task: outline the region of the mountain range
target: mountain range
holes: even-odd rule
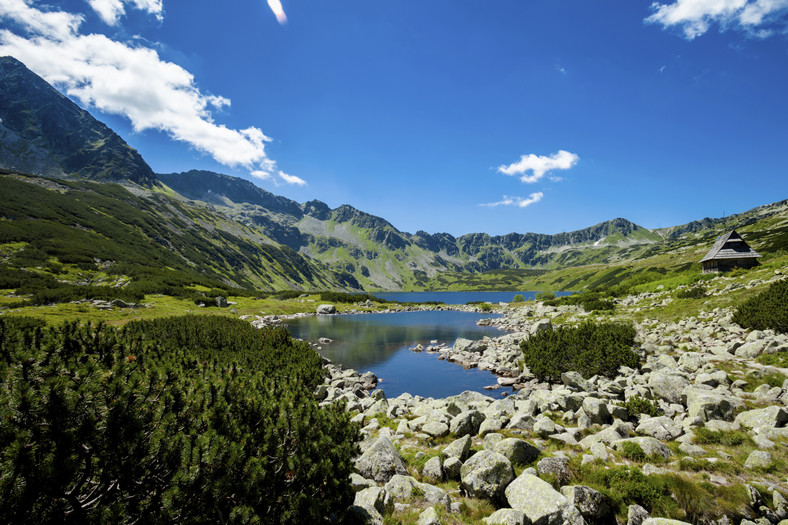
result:
[[[0,242],[21,241],[18,233],[31,219],[49,221],[52,238],[36,240],[45,253],[65,255],[55,242],[64,229],[78,230],[84,259],[134,259],[125,246],[131,238],[139,245],[135,253],[177,267],[194,270],[239,287],[314,289],[318,288],[384,290],[427,288],[442,273],[476,274],[498,270],[547,270],[598,263],[608,264],[638,259],[689,242],[710,242],[722,227],[743,226],[787,211],[788,201],[763,206],[742,214],[720,219],[705,219],[670,228],[649,230],[620,217],[577,231],[557,234],[517,233],[495,236],[479,232],[455,237],[447,233],[401,232],[386,220],[346,205],[333,208],[318,200],[300,203],[269,192],[246,180],[208,171],[155,174],[136,150],[127,145],[124,140],[12,57],[0,57],[0,169],[0,181],[8,198],[1,215],[9,223],[0,229]],[[102,243],[91,242],[91,236],[101,237]],[[42,211],[43,202],[52,209]]]

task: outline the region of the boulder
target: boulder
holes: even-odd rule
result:
[[[451,433],[459,436],[470,435],[476,435],[478,432],[481,424],[485,418],[483,414],[477,410],[466,410],[458,414],[453,418],[452,418],[449,426]]]
[[[215,304],[216,306],[221,308],[225,308],[228,306],[228,302],[226,298],[222,296],[217,296],[215,299]]]
[[[440,437],[445,436],[449,434],[449,426],[444,423],[435,421],[431,421],[423,425],[421,431],[433,437]]]
[[[773,405],[765,408],[746,411],[738,414],[735,419],[740,425],[752,429],[757,433],[761,433],[762,431],[785,426],[788,421],[788,412],[782,407]]]
[[[612,418],[604,400],[588,396],[583,401],[582,408],[585,414],[590,418],[593,423],[600,424],[606,424],[610,422]]]
[[[425,463],[422,469],[422,475],[427,481],[434,482],[441,482],[444,477],[443,469],[440,457],[433,457]]]
[[[686,389],[688,414],[690,418],[699,417],[702,421],[719,420],[732,421],[736,413],[745,407],[744,402],[740,399],[719,390],[707,390],[696,387],[691,387]]]
[[[385,514],[393,506],[393,502],[384,488],[375,486],[367,488],[356,493],[354,503],[354,505],[366,508],[370,508],[374,509],[381,514]]]
[[[450,457],[445,460],[443,464],[443,468],[444,478],[450,480],[454,480],[459,481],[461,478],[461,472],[462,462],[459,458],[455,457]]]
[[[653,397],[664,400],[670,403],[681,403],[683,398],[683,390],[691,384],[685,376],[661,370],[651,374],[648,380],[648,385]]]
[[[454,457],[460,459],[461,461],[466,459],[470,455],[471,445],[471,439],[470,435],[466,435],[449,444],[442,452],[445,457],[449,458]]]
[[[530,520],[527,520],[523,511],[507,508],[498,510],[488,517],[481,520],[488,525],[530,525]]]
[[[748,456],[745,462],[744,467],[748,469],[769,469],[773,464],[773,456],[768,452],[759,450],[755,450]]]
[[[554,489],[550,484],[531,474],[523,473],[506,487],[505,493],[506,499],[511,508],[522,511],[533,525],[561,525],[567,522],[564,515],[569,513],[572,508],[568,499]]]
[[[417,521],[417,525],[439,525],[441,522],[439,515],[434,507],[430,507],[421,512]]]
[[[560,484],[566,483],[571,476],[571,472],[569,468],[569,458],[558,456],[553,457],[547,457],[540,460],[537,464],[537,472],[541,475],[548,475],[554,477],[558,482]]]
[[[643,507],[637,504],[633,504],[628,506],[628,512],[627,525],[642,525],[643,522],[651,517],[647,510]]]
[[[336,306],[331,304],[322,304],[317,307],[316,313],[319,315],[326,315],[338,313],[337,312]]]
[[[566,497],[570,504],[577,508],[583,517],[593,522],[599,522],[602,518],[606,517],[610,514],[611,510],[603,494],[589,487],[580,485],[574,486],[565,486],[561,488],[561,493]]]
[[[365,478],[374,480],[380,483],[384,483],[388,481],[395,475],[407,475],[407,470],[403,460],[399,453],[390,440],[386,437],[381,437],[361,455],[356,464],[356,467],[360,474]]]
[[[666,416],[652,417],[644,417],[636,429],[638,433],[650,436],[659,440],[670,441],[675,439],[683,434],[683,429],[670,418]]]
[[[583,378],[578,372],[572,371],[561,373],[561,380],[565,386],[571,387],[580,391],[585,392],[591,390],[591,384]]]
[[[482,450],[474,455],[464,463],[461,469],[461,486],[469,496],[494,500],[502,499],[504,489],[514,478],[514,472],[511,462],[504,456],[488,450]]]
[[[493,451],[506,457],[514,465],[524,465],[536,459],[539,455],[539,449],[524,440],[515,438],[506,438],[501,440],[494,446]]]
[[[431,504],[439,504],[444,506],[448,509],[451,503],[449,495],[442,489],[427,483],[420,483],[414,478],[410,476],[400,475],[394,475],[383,487],[391,496],[394,500],[401,501],[410,501],[414,496],[414,492],[418,494],[420,498]]]

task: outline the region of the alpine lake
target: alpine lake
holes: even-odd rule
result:
[[[440,360],[437,353],[415,352],[411,349],[420,343],[423,347],[444,344],[451,347],[459,337],[474,340],[503,335],[503,331],[495,327],[477,325],[478,320],[501,317],[501,314],[441,310],[391,313],[312,316],[288,320],[286,324],[293,337],[316,342],[321,338],[332,339],[331,343],[320,345],[319,352],[331,361],[361,372],[372,371],[379,379],[378,388],[383,389],[388,397],[395,397],[405,392],[425,397],[442,398],[470,390],[497,397],[506,389],[488,391],[483,387],[497,384],[497,377],[489,371],[466,369],[454,363]],[[472,301],[511,302],[518,293],[526,300],[533,299],[536,292],[515,292],[384,292],[371,294],[384,299],[418,303],[437,301],[450,305],[464,304]]]

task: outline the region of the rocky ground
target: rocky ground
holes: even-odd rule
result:
[[[552,307],[537,303],[501,306],[505,317],[491,321],[509,333],[475,342],[459,339],[451,348],[431,348],[458,365],[491,369],[511,395],[497,400],[472,391],[441,400],[405,394],[389,400],[376,386],[377,378],[327,363],[330,376],[315,394],[324,403],[342,402],[362,426],[364,438],[351,482],[356,492],[354,511],[368,523],[484,523],[492,524],[695,523],[788,524],[788,447],[788,370],[758,363],[758,356],[788,351],[788,336],[767,331],[748,331],[731,322],[733,308],[715,308],[671,323],[642,316],[671,303],[672,293],[658,292],[619,299],[615,314],[604,320],[641,318],[635,323],[642,364],[639,370],[622,368],[614,379],[564,373],[559,384],[541,383],[523,368],[519,341],[557,323],[577,323],[592,315],[575,306]],[[778,271],[768,278],[741,282],[721,277],[711,282],[709,296],[718,296],[743,287],[759,287],[785,277]]]

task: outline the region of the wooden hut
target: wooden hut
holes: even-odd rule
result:
[[[719,236],[716,240],[713,246],[701,261],[702,271],[704,273],[723,272],[731,270],[736,267],[743,268],[749,268],[758,265],[757,258],[762,256],[750,247],[735,230],[731,231]]]

